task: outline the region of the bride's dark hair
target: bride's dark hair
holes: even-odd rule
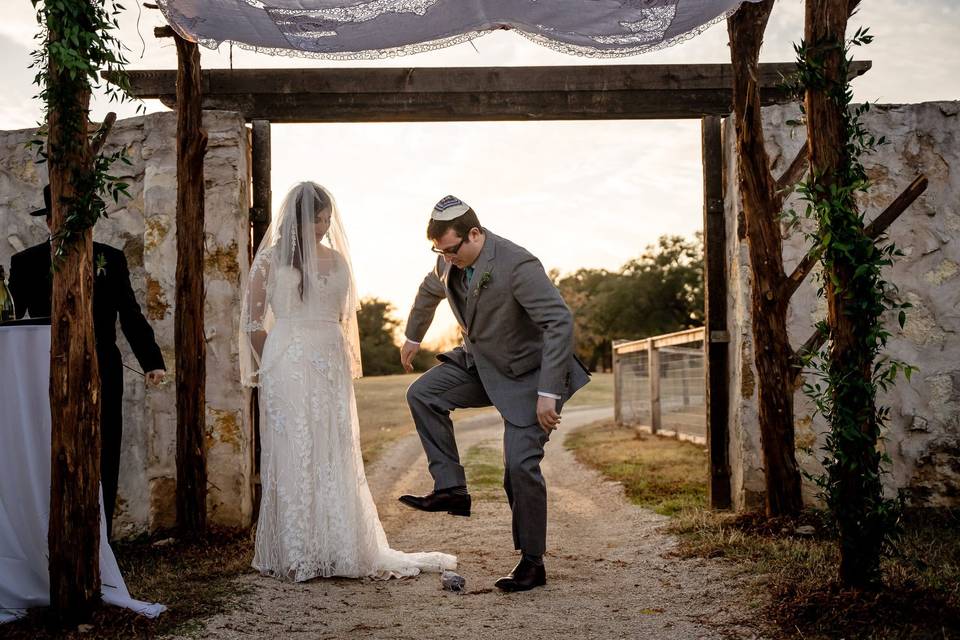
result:
[[[329,223],[332,204],[324,190],[312,183],[308,183],[297,195],[295,204],[296,226],[296,246],[292,264],[300,273],[299,293],[302,301],[304,292],[304,277],[302,267],[303,227],[303,200],[307,188],[313,189],[313,224]]]

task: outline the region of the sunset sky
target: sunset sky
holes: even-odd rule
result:
[[[663,234],[691,235],[701,227],[702,204],[698,121],[273,125],[273,201],[276,207],[293,182],[310,178],[326,186],[336,196],[351,242],[360,293],[389,299],[404,318],[420,281],[433,261],[423,232],[432,204],[446,194],[456,195],[472,205],[486,226],[530,249],[549,268],[571,271],[580,267],[616,268]],[[857,54],[873,61],[873,70],[855,82],[856,99],[892,103],[960,99],[960,4],[953,0],[869,0],[850,24],[869,26],[876,40]],[[543,48],[503,30],[448,49],[381,61],[334,62],[314,59],[273,57],[232,48],[233,67],[487,66],[730,62],[725,24],[718,24],[692,40],[658,52],[617,60],[580,59]],[[4,0],[0,23],[0,70],[6,86],[0,94],[0,130],[32,127],[41,116],[29,68],[36,22],[29,0]],[[160,13],[131,3],[122,17],[120,37],[129,49],[130,69],[176,68],[173,42],[153,38],[153,28],[164,23]],[[791,61],[803,29],[802,0],[779,0],[766,33],[762,61]],[[218,51],[201,49],[204,68],[230,67],[230,46],[222,45]],[[92,115],[96,120],[112,109],[122,117],[135,113],[133,105],[115,106],[96,98]],[[453,317],[443,311],[427,340],[450,331]],[[159,102],[147,101],[147,111],[165,110]]]

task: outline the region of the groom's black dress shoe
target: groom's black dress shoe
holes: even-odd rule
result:
[[[402,495],[399,499],[402,503],[419,510],[430,512],[441,512],[445,511],[453,515],[470,517],[471,497],[467,492],[456,493],[440,490],[424,496]]]
[[[545,568],[543,564],[536,564],[524,558],[523,557],[509,575],[501,578],[495,582],[495,586],[501,590],[507,592],[524,591],[532,589],[546,584],[546,579]]]

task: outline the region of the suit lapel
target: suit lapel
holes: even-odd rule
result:
[[[455,318],[462,328],[466,326],[461,308],[457,301],[458,294],[453,287],[457,286],[450,280],[462,277],[462,272],[451,264],[444,262],[443,266],[444,270],[441,280],[445,288],[448,301]]]
[[[478,301],[482,294],[480,286],[484,273],[492,273],[496,251],[496,240],[493,234],[485,230],[486,236],[485,242],[480,256],[474,265],[474,272],[472,280],[469,284],[467,292],[467,298],[465,307],[466,327],[468,332],[473,323],[476,314]]]

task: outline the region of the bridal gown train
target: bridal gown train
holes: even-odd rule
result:
[[[349,283],[349,269],[340,255],[335,253],[327,274],[316,274],[323,305],[303,305],[300,272],[288,266],[277,266],[262,302],[272,315],[272,324],[264,344],[259,379],[262,497],[257,528],[253,566],[263,574],[294,582],[330,576],[389,578],[417,575],[420,571],[437,571],[456,568],[456,557],[441,553],[406,553],[390,549],[368,486],[361,456],[358,421],[347,342],[342,327],[343,314],[356,312],[345,305]],[[258,255],[251,269],[251,279],[271,268],[269,250]]]

